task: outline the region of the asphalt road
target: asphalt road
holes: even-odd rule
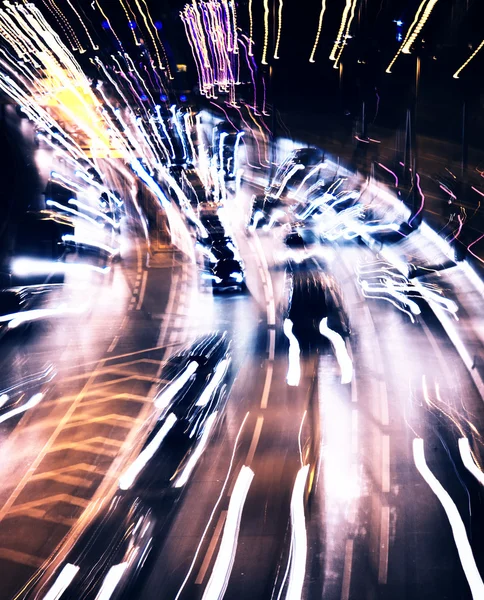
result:
[[[3,574],[1,598],[10,598],[54,550],[93,498],[110,488],[123,457],[130,454],[148,416],[163,359],[183,343],[211,330],[227,331],[232,341],[234,376],[224,419],[156,536],[154,548],[139,583],[137,598],[220,598],[293,598],[357,600],[364,598],[420,599],[429,598],[472,598],[457,548],[463,544],[454,513],[451,526],[443,505],[430,486],[426,464],[455,503],[479,570],[484,569],[481,539],[482,485],[464,466],[458,439],[467,437],[479,462],[482,401],[467,370],[440,324],[426,307],[415,323],[385,299],[365,299],[356,278],[356,267],[375,258],[368,248],[351,243],[332,246],[315,258],[338,279],[344,292],[353,330],[348,346],[354,363],[353,383],[341,385],[339,366],[329,344],[302,356],[300,386],[287,386],[288,344],[282,332],[280,305],[283,286],[282,242],[276,233],[246,234],[241,224],[247,200],[256,189],[248,183],[228,203],[235,237],[246,265],[249,293],[213,295],[193,265],[168,248],[154,256],[147,267],[142,242],[130,234],[131,248],[107,279],[83,282],[82,297],[90,291],[92,301],[89,316],[46,325],[19,340],[3,339],[2,373],[9,373],[8,385],[53,364],[58,375],[50,382],[39,381],[46,398],[18,420],[3,423],[0,505],[0,567]]]

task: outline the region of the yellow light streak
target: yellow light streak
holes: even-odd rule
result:
[[[463,64],[458,70],[454,73],[453,78],[458,79],[459,77],[460,72],[469,64],[482,48],[484,45],[484,38],[477,48]]]
[[[279,0],[278,21],[278,26],[276,42],[274,54],[274,59],[279,59],[279,48],[281,35],[282,25],[282,16],[283,4],[283,0]],[[324,3],[325,0],[323,0]]]
[[[345,46],[346,45],[346,41],[353,18],[354,18],[357,0],[354,0],[351,6],[351,11],[343,37],[343,39],[334,63],[333,68],[338,69],[338,64]]]
[[[249,37],[248,52],[249,56],[253,56],[252,46],[253,44],[253,26],[252,5],[252,1],[254,0],[249,0],[248,6],[249,18]]]
[[[427,0],[423,0],[420,5],[403,41],[401,45],[385,72],[389,74],[391,73],[391,69],[398,57],[402,53],[409,54],[411,46],[425,24],[433,9],[438,0],[430,0],[426,6]]]
[[[343,34],[350,9],[352,4],[352,0],[346,0],[345,8],[344,9],[340,26],[335,43],[334,42],[333,48],[330,54],[330,60],[336,60],[336,53],[340,45]]]
[[[268,0],[264,0],[264,35],[263,48],[261,64],[267,65],[267,50],[268,46],[269,26],[269,9]]]
[[[313,63],[315,62],[314,58],[319,42],[322,26],[323,18],[326,8],[326,0],[322,0],[322,5],[319,17],[318,27],[315,40],[310,57],[309,62]]]

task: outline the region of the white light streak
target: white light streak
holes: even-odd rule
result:
[[[4,414],[0,416],[0,424],[10,419],[19,414],[23,413],[39,404],[44,397],[44,393],[37,393],[29,399],[26,403],[21,406],[11,410]]]
[[[300,364],[300,347],[297,339],[293,333],[293,322],[289,319],[284,319],[283,330],[289,341],[289,353],[288,351],[289,364],[286,379],[288,385],[294,387],[299,385],[301,373]]]
[[[318,45],[320,37],[322,26],[323,18],[326,8],[326,0],[322,0],[322,5],[319,17],[318,26],[318,27],[315,40],[310,57],[309,62],[313,63],[315,62],[314,58]]]
[[[223,359],[217,366],[211,380],[209,382],[202,393],[195,406],[205,406],[210,400],[213,394],[216,390],[222,381],[227,371],[230,364],[230,359]]]
[[[460,72],[468,65],[484,46],[484,40],[482,40],[482,41],[476,49],[470,56],[456,72],[454,73],[453,78],[458,79],[459,77]]]
[[[49,589],[48,593],[44,596],[44,600],[58,600],[71,583],[73,579],[79,570],[79,567],[69,563],[67,563],[62,570],[58,576],[53,586]]]
[[[319,330],[321,334],[329,339],[334,348],[337,360],[341,370],[341,384],[347,384],[351,382],[353,377],[353,364],[346,347],[345,341],[340,334],[328,327],[327,322],[327,317],[322,319],[319,326]]]
[[[178,591],[175,600],[179,599],[190,577],[196,562],[208,530],[219,505],[224,495],[227,484],[232,471],[235,455],[241,434],[245,424],[249,415],[249,412],[247,412],[240,427],[236,437],[226,478],[225,479],[220,493],[208,521],[194,555],[193,560],[187,574]]]
[[[291,559],[288,579],[289,579],[286,596],[286,600],[301,600],[305,574],[306,570],[307,550],[307,537],[304,504],[304,499],[306,483],[309,471],[309,464],[304,466],[298,471],[295,482],[291,499],[291,525],[292,529],[291,552]]]
[[[183,372],[166,387],[163,390],[155,399],[155,406],[160,409],[164,409],[169,406],[169,405],[175,396],[185,385],[198,368],[198,363],[192,360],[187,366]]]
[[[173,427],[177,420],[176,416],[172,413],[170,413],[160,430],[148,445],[138,456],[135,460],[120,478],[119,481],[119,488],[122,490],[126,490],[131,487],[140,473],[159,448],[166,436]]]
[[[97,595],[95,600],[109,600],[113,594],[121,579],[128,566],[128,562],[124,562],[115,565],[110,568],[106,576],[103,581],[102,585]]]
[[[181,473],[176,479],[173,487],[178,488],[183,487],[187,482],[200,457],[203,453],[209,440],[212,429],[216,421],[218,414],[217,410],[208,417],[208,418],[205,424],[202,436],[200,440]]]
[[[452,532],[462,566],[470,588],[472,596],[474,600],[481,600],[484,596],[484,584],[478,570],[466,532],[466,529],[458,510],[450,496],[430,470],[425,459],[424,444],[424,440],[420,438],[416,438],[413,442],[413,452],[415,464],[418,470],[433,492],[437,497],[443,506],[452,529]]]
[[[244,505],[254,474],[250,468],[244,465],[239,474],[232,493],[229,505],[221,543],[211,576],[203,595],[202,600],[222,600],[227,586],[234,561],[237,548],[239,529]]]
[[[462,461],[464,465],[467,469],[479,482],[484,487],[484,474],[483,472],[476,463],[467,438],[460,438],[458,442],[459,449]]]

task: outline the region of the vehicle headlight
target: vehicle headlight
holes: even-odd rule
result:
[[[241,283],[243,280],[243,274],[239,272],[233,272],[232,274],[231,272],[231,277],[235,279],[237,281],[235,282]]]
[[[222,278],[218,277],[219,276],[214,276],[213,279],[214,279],[216,283],[220,283],[222,282]]]

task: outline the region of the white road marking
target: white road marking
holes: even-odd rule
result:
[[[260,408],[262,409],[266,409],[268,405],[268,400],[273,374],[273,364],[269,363],[267,367],[266,376],[262,395],[261,399]]]
[[[381,511],[380,540],[379,559],[378,582],[379,584],[383,585],[387,583],[388,571],[389,549],[389,544],[390,506],[382,506]]]
[[[381,423],[384,427],[389,425],[389,415],[388,398],[386,384],[384,381],[380,381],[380,386],[379,384],[380,392],[380,399]]]
[[[272,329],[268,331],[269,338],[269,342],[268,357],[270,361],[273,361],[275,357],[275,331],[276,330]]]
[[[353,557],[353,551],[354,543],[353,539],[349,539],[346,541],[345,554],[344,565],[342,586],[341,595],[341,600],[349,600],[352,567]]]
[[[382,447],[381,451],[382,453],[381,457],[382,463],[381,462],[382,472],[382,493],[390,493],[390,435],[382,435],[381,437]]]
[[[482,600],[484,597],[484,585],[475,561],[470,544],[467,537],[466,529],[458,510],[450,496],[431,471],[428,466],[425,459],[424,444],[424,440],[416,437],[413,441],[413,452],[415,464],[418,470],[433,492],[436,495],[445,511],[450,524],[460,560],[474,600]]]
[[[62,596],[64,592],[68,587],[79,570],[79,567],[74,565],[70,563],[67,563],[59,574],[53,586],[49,589],[48,593],[44,596],[44,600],[58,600]]]
[[[116,335],[110,345],[107,351],[109,353],[111,353],[115,348],[119,340],[119,336],[117,335]]]
[[[245,462],[246,466],[250,466],[253,460],[258,443],[260,436],[264,420],[264,417],[258,416],[253,435],[247,456]]]
[[[140,292],[139,294],[138,301],[136,308],[136,310],[140,310],[142,306],[143,303],[146,290],[148,272],[146,269],[143,273]]]

